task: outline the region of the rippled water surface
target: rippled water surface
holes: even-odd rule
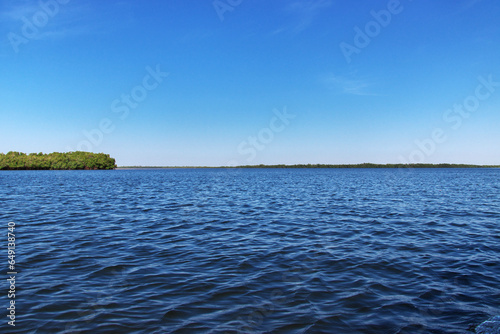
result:
[[[0,171],[0,216],[5,233],[9,221],[16,222],[17,261],[16,332],[23,333],[374,333],[472,333],[477,325],[500,312],[500,169],[421,169],[405,171],[393,169],[169,169],[165,170],[68,171]],[[5,284],[4,305],[8,303]]]

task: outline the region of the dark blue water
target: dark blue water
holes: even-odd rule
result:
[[[62,171],[6,171],[0,173],[0,220],[6,235],[8,221],[16,222],[17,261],[16,328],[9,328],[4,314],[0,329],[18,333],[415,333],[471,333],[477,325],[500,312],[500,169],[422,169],[406,171],[391,169],[171,169],[167,170]],[[8,304],[6,283],[2,297],[4,311]]]

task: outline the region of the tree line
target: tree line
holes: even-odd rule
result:
[[[238,166],[235,168],[496,168],[500,167],[495,165],[483,165],[461,164],[453,164],[445,163],[435,164],[427,163],[405,164],[385,164],[365,163],[360,164],[306,164],[286,165],[282,164],[274,165],[250,165]]]
[[[6,154],[0,152],[0,170],[80,170],[112,169],[116,168],[115,158],[111,158],[109,154],[85,152],[79,151],[63,153],[56,152],[47,154],[41,153],[32,153],[28,154],[24,153],[11,151]]]

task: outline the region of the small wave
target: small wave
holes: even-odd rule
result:
[[[500,316],[495,316],[477,326],[475,330],[477,334],[500,334]]]

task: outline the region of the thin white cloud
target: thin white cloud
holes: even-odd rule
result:
[[[462,6],[463,10],[468,9],[474,6],[483,0],[467,0],[467,2],[466,0]]]
[[[364,96],[379,96],[379,95],[368,90],[374,84],[366,80],[356,79],[335,75],[331,75],[326,77],[323,81],[327,88],[339,94],[351,95]]]
[[[102,33],[110,29],[117,29],[116,25],[106,25],[106,20],[103,20],[103,15],[100,11],[95,9],[92,3],[86,2],[71,1],[66,4],[59,4],[57,1],[58,6],[54,13],[50,15],[46,15],[48,18],[47,23],[36,28],[38,33],[30,39],[40,40],[45,39],[61,39],[80,35]],[[32,23],[34,15],[38,12],[42,12],[46,14],[38,1],[26,1],[24,0],[10,3],[4,6],[0,13],[0,17],[5,30],[21,35],[21,30],[27,20]],[[124,7],[122,2],[119,1],[108,5],[122,12],[130,11],[130,8]],[[125,19],[119,22],[128,22]],[[53,6],[50,10],[54,10]]]
[[[8,7],[0,12],[0,17],[4,23],[7,21],[17,21],[22,19],[22,17],[28,17],[40,9],[38,4],[29,3],[19,4],[10,2],[5,6]]]
[[[479,3],[483,1],[484,0],[465,0],[463,1],[458,3],[458,7],[456,11],[452,12],[451,15],[453,15],[462,14],[462,13],[467,11],[479,4]]]
[[[317,16],[326,8],[330,7],[332,4],[332,0],[305,0],[303,1],[295,1],[289,4],[285,8],[285,12],[293,17],[294,22],[285,27],[281,27],[272,32],[272,34],[278,34],[283,32],[290,31],[294,33],[299,33],[307,29],[314,21]]]
[[[45,39],[62,39],[67,38],[71,36],[75,36],[88,34],[90,32],[89,29],[82,27],[78,27],[80,28],[65,28],[50,30],[42,31],[37,35],[36,39],[42,40]]]
[[[38,33],[32,39],[42,39],[57,36],[61,37],[65,34],[72,34],[76,27],[81,23],[82,19],[88,11],[88,6],[77,2],[70,2],[66,4],[60,4],[56,1],[54,5],[44,9],[42,6],[45,2],[23,1],[8,3],[0,13],[0,17],[6,28],[11,32],[21,35],[23,26],[28,22]],[[35,24],[34,20],[46,19],[45,23],[39,24]]]

